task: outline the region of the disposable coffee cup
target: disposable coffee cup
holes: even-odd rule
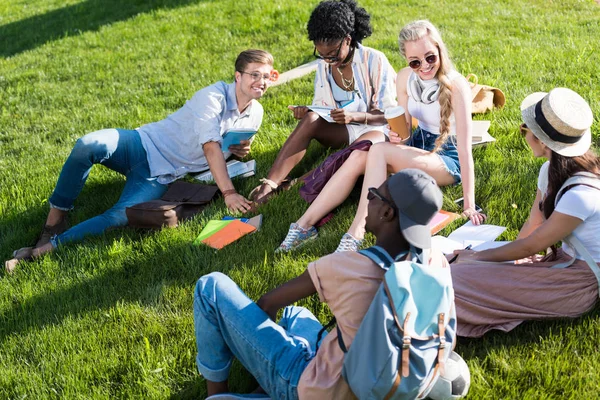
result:
[[[391,130],[397,133],[402,140],[409,138],[409,133],[407,129],[405,114],[405,109],[401,106],[396,106],[385,110],[384,115],[390,126]]]

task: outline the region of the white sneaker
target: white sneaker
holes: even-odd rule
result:
[[[355,238],[349,233],[345,233],[342,238],[335,252],[355,251],[354,252],[358,251],[363,241]]]
[[[304,244],[310,240],[317,238],[318,234],[316,228],[313,226],[307,229],[302,228],[296,223],[292,223],[290,227],[286,237],[279,247],[275,251],[276,253],[283,252],[288,252],[297,248]]]

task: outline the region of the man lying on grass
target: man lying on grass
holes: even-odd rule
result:
[[[222,135],[230,129],[259,130],[263,116],[263,108],[256,100],[262,96],[275,76],[272,55],[262,50],[246,50],[238,55],[235,65],[235,81],[230,84],[221,81],[200,90],[181,108],[161,121],[148,124],[134,130],[116,129],[106,129],[87,134],[77,141],[61,172],[55,189],[49,201],[51,207],[41,236],[34,248],[22,249],[16,258],[27,258],[41,255],[61,244],[79,240],[88,235],[98,235],[110,227],[127,225],[125,207],[160,198],[165,192],[168,184],[189,173],[210,169],[229,209],[244,213],[250,209],[251,203],[236,192],[227,172],[225,158],[232,154],[242,158],[250,151],[250,141],[245,141],[221,150]],[[104,213],[67,229],[66,216],[82,189],[93,165],[99,163],[126,176],[125,186],[117,203]]]
[[[204,276],[197,283],[194,300],[194,313],[197,349],[197,363],[199,371],[207,381],[207,392],[211,399],[242,398],[241,395],[228,394],[227,380],[233,356],[237,357],[272,399],[325,399],[354,397],[341,374],[344,355],[338,344],[336,329],[328,334],[317,347],[318,337],[322,327],[313,314],[305,308],[288,305],[318,292],[320,300],[327,303],[336,319],[346,344],[351,343],[382,281],[385,271],[366,256],[356,252],[337,252],[324,257],[310,264],[303,274],[266,294],[256,303],[252,302],[230,278],[218,271]],[[376,235],[376,245],[393,257],[404,258],[411,247],[430,248],[431,238],[428,223],[442,206],[442,194],[432,177],[417,169],[405,169],[387,179],[379,188],[370,188],[366,229]],[[429,265],[448,266],[441,252],[435,252]],[[278,310],[285,306],[280,324],[274,323]]]

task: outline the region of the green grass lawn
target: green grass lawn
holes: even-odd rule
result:
[[[14,249],[33,243],[41,228],[48,208],[47,201],[62,165],[78,136],[105,127],[133,128],[162,118],[182,105],[197,90],[216,81],[233,79],[233,63],[240,50],[256,46],[273,52],[278,70],[285,71],[312,59],[312,47],[304,26],[316,1],[255,0],[248,2],[224,0],[0,0],[0,254],[6,260]],[[149,232],[121,229],[65,247],[36,261],[22,265],[14,276],[0,272],[0,399],[82,398],[204,398],[205,386],[196,369],[191,296],[197,278],[214,270],[230,275],[253,299],[302,272],[308,262],[333,251],[353,216],[357,198],[347,201],[320,233],[321,239],[290,255],[274,255],[273,251],[284,237],[289,225],[307,208],[295,189],[278,196],[260,210],[265,215],[263,229],[218,252],[191,243],[207,221],[228,214],[222,199],[177,229]],[[502,239],[513,239],[525,220],[534,195],[537,173],[542,161],[533,159],[518,132],[520,101],[529,93],[566,85],[586,97],[595,112],[594,141],[598,146],[600,106],[598,45],[600,8],[593,0],[540,1],[419,1],[365,0],[361,3],[371,12],[375,34],[364,43],[384,51],[397,70],[405,65],[397,50],[397,34],[402,26],[413,19],[428,18],[440,28],[459,72],[479,74],[480,82],[502,88],[507,96],[506,108],[477,118],[492,119],[491,132],[498,140],[495,144],[475,150],[477,202],[488,212],[490,223],[509,226]],[[472,382],[469,399],[517,399],[596,398],[600,389],[599,316],[598,310],[576,320],[524,324],[509,334],[492,333],[479,340],[459,340],[457,350],[470,366]],[[259,168],[257,176],[235,184],[246,195],[267,172],[285,138],[295,125],[286,105],[308,103],[312,97],[312,75],[270,90],[262,101],[266,117],[252,151]],[[70,219],[73,224],[102,212],[117,200],[124,178],[104,168],[95,167]],[[255,381],[237,363],[231,376],[231,389],[245,393],[255,388]],[[322,159],[322,152],[316,144],[294,174],[299,175]],[[329,312],[315,297],[302,302],[325,321]],[[455,210],[452,200],[462,195],[460,187],[445,188],[445,208]]]

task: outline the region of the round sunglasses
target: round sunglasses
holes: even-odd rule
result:
[[[433,54],[426,56],[423,60],[429,64],[429,65],[434,64],[437,62],[438,56],[434,54]],[[409,63],[408,63],[411,68],[416,70],[420,68],[422,64],[422,60],[416,59],[409,61]]]

